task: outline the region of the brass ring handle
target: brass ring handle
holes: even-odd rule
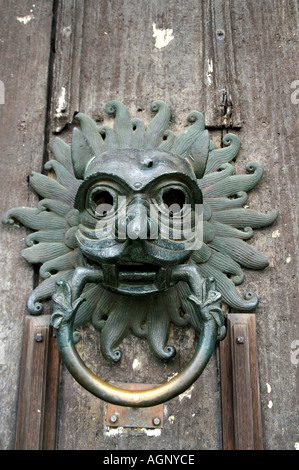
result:
[[[177,396],[187,390],[202,373],[213,353],[217,340],[222,339],[224,330],[222,313],[220,308],[215,306],[215,302],[219,301],[220,294],[210,289],[204,303],[197,296],[191,295],[189,299],[197,305],[201,305],[200,314],[200,319],[202,326],[198,344],[192,359],[182,371],[168,382],[153,389],[140,391],[133,391],[121,389],[109,384],[98,377],[87,367],[80,357],[75,347],[73,335],[74,312],[80,304],[80,299],[73,304],[73,308],[63,313],[54,309],[51,322],[56,331],[56,336],[59,350],[65,365],[77,382],[94,395],[103,400],[116,405],[130,407],[148,407],[163,403]],[[203,290],[207,290],[207,281],[214,287],[214,280],[203,279]],[[68,283],[63,282],[59,284],[70,290]],[[194,282],[194,274],[192,270],[192,277]],[[181,271],[177,274],[181,277]]]

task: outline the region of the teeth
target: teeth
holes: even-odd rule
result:
[[[164,289],[168,287],[170,282],[171,272],[171,268],[164,268],[162,267],[156,270],[156,266],[152,266],[153,270],[149,270],[149,265],[141,263],[125,263],[120,265],[104,264],[102,266],[104,283],[112,287],[116,288],[120,287],[119,283],[133,282],[141,282],[145,284],[154,284],[156,289]],[[131,271],[121,270],[121,268],[125,266],[132,266],[132,268],[139,266],[144,266],[144,271],[139,271],[129,270]]]
[[[102,266],[104,279],[104,283],[105,283],[113,287],[118,287],[119,282],[118,281],[118,271],[116,267],[116,265],[110,264],[103,264]]]
[[[137,272],[132,271],[128,272],[123,271],[119,272],[119,280],[122,281],[143,281],[148,283],[149,282],[154,282],[156,278],[156,273],[154,272]]]
[[[158,289],[162,289],[168,287],[169,285],[170,278],[171,272],[171,268],[165,268],[161,267],[158,272],[156,277],[155,284]]]

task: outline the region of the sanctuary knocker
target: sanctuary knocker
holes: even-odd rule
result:
[[[55,171],[56,179],[32,171],[29,184],[41,198],[36,208],[21,207],[8,210],[2,217],[5,224],[21,223],[33,230],[26,238],[27,247],[20,253],[28,262],[40,265],[39,273],[42,280],[29,296],[27,306],[31,315],[40,315],[43,309],[42,301],[51,298],[51,320],[60,353],[68,370],[82,386],[101,399],[116,405],[131,407],[149,407],[170,400],[188,389],[204,370],[217,344],[226,334],[222,302],[239,311],[253,311],[259,302],[257,296],[250,291],[242,298],[237,288],[244,280],[243,268],[263,269],[269,265],[267,259],[246,241],[252,237],[254,229],[272,224],[277,219],[278,211],[265,214],[246,208],[247,192],[255,187],[263,177],[263,167],[257,162],[248,163],[245,174],[235,174],[232,162],[239,152],[240,142],[237,136],[229,133],[223,137],[223,148],[216,149],[206,129],[203,114],[193,110],[188,116],[189,126],[178,136],[170,130],[170,110],[162,100],[152,102],[151,111],[156,114],[146,127],[141,119],[131,118],[128,109],[118,101],[110,101],[105,108],[106,114],[114,116],[113,129],[107,125],[99,126],[85,114],[78,113],[75,117],[81,127],[73,129],[71,147],[57,136],[49,146],[54,157],[45,164],[45,170]],[[108,362],[117,363],[123,356],[119,346],[129,332],[147,341],[151,352],[161,360],[166,361],[174,357],[176,350],[168,341],[171,323],[179,327],[192,326],[199,334],[199,341],[192,359],[182,371],[168,382],[148,390],[125,390],[111,385],[97,377],[84,363],[77,352],[76,344],[80,339],[78,328],[89,322],[100,332],[101,353]]]

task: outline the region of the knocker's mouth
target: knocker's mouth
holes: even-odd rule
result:
[[[172,267],[167,267],[167,268],[148,263],[136,262],[121,262],[113,264],[104,264],[106,263],[97,264],[96,266],[102,270],[103,276],[102,286],[117,293],[127,295],[146,295],[168,289],[170,287],[175,284],[171,280],[171,275]],[[89,265],[96,265],[88,260],[86,260]]]
[[[185,244],[173,244],[167,240],[133,240],[127,239],[121,243],[116,240],[97,240],[92,229],[88,231],[81,225],[76,234],[79,248],[84,258],[86,265],[93,266],[102,271],[103,275],[102,285],[108,289],[121,294],[132,295],[145,295],[165,290],[174,285],[171,281],[171,274],[173,267],[179,265],[184,262],[189,258],[191,251],[185,250]]]

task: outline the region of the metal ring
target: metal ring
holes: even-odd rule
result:
[[[131,391],[118,388],[109,384],[98,377],[91,371],[87,367],[80,357],[75,346],[73,336],[73,322],[65,322],[56,332],[58,347],[67,368],[77,382],[94,395],[99,398],[105,401],[116,405],[130,407],[149,407],[163,403],[179,395],[189,388],[202,373],[213,353],[217,340],[217,325],[212,316],[210,319],[203,322],[198,344],[193,357],[182,372],[169,381],[153,389],[141,391]]]

